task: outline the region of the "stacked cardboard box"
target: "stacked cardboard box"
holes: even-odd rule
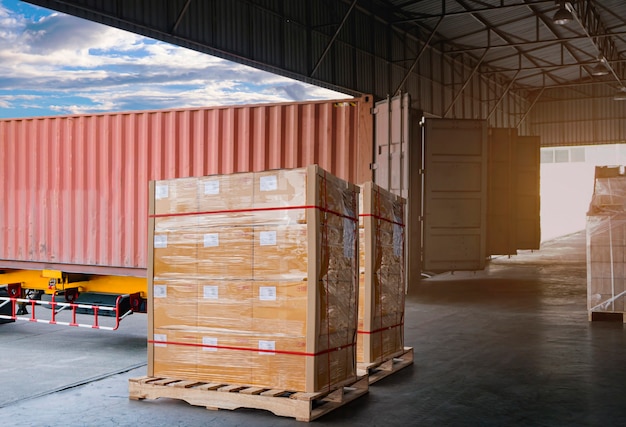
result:
[[[356,339],[358,296],[358,188],[314,166],[305,168],[158,181],[151,183],[150,255],[149,276],[151,290],[149,320],[149,375],[309,392],[317,392],[356,378]]]
[[[405,276],[404,269],[405,203],[404,199],[368,181],[361,187],[359,232],[360,256],[359,325],[357,347],[357,362],[366,364],[386,361],[404,350],[404,316]]]
[[[626,255],[626,176],[620,172],[620,167],[597,167],[596,174],[594,192],[587,216],[587,266],[588,308],[590,316],[592,312],[626,312],[626,273],[625,269]]]

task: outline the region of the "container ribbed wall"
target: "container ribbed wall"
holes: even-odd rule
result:
[[[110,274],[145,275],[147,238],[148,186],[149,180],[301,167],[315,163],[345,180],[356,183],[370,179],[369,170],[372,154],[371,96],[353,100],[243,106],[6,120],[0,120],[0,195],[3,202],[0,212],[0,226],[3,237],[0,246],[0,268],[56,268],[70,272]]]

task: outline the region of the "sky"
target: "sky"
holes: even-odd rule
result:
[[[42,8],[17,0],[0,0],[0,118],[14,118],[210,106],[346,98],[346,95],[266,72],[184,48],[157,41],[124,31]]]

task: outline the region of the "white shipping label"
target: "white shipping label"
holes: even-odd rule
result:
[[[215,247],[219,246],[219,234],[217,233],[213,233],[209,234],[204,234],[203,241],[205,249],[207,247]]]
[[[169,197],[169,188],[168,184],[156,184],[155,189],[155,199],[158,200],[165,199]]]
[[[215,300],[219,299],[219,295],[218,286],[210,285],[208,285],[203,287],[203,295],[205,299],[210,299]]]
[[[276,245],[277,240],[276,237],[276,231],[262,231],[259,238],[261,246],[265,246]]]
[[[167,296],[167,285],[154,285],[153,290],[153,297],[156,298],[166,298]]]
[[[154,334],[153,336],[154,346],[157,347],[167,347],[167,336],[164,334]]]
[[[218,339],[214,337],[203,337],[202,340],[203,347],[203,351],[217,351]]]
[[[356,230],[356,226],[355,222],[344,217],[343,237],[344,249],[344,257],[352,259],[355,257]]]
[[[273,355],[275,350],[275,341],[271,341],[259,340],[259,342],[258,346],[259,350],[265,350],[263,351],[259,351],[259,354]]]
[[[167,246],[167,235],[155,235],[154,238],[154,248],[166,248]]]
[[[393,244],[394,256],[401,257],[403,253],[403,227],[397,224],[394,224],[393,229]]]
[[[259,287],[259,299],[262,301],[275,301],[277,296],[276,289],[276,287],[272,286],[261,286],[263,287]]]
[[[272,175],[270,176],[264,176],[260,177],[260,191],[276,191],[278,187],[277,182],[277,177],[276,175]]]
[[[204,185],[204,194],[207,195],[216,195],[220,193],[220,182],[217,180],[210,180],[212,181],[205,182]]]

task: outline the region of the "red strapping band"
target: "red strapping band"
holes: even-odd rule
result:
[[[159,214],[151,214],[147,216],[150,218],[177,217],[179,216],[206,215],[230,213],[240,213],[264,211],[292,210],[303,209],[317,209],[323,212],[325,212],[357,222],[359,219],[316,205],[304,205],[302,206],[267,207],[265,208],[250,208],[242,209],[220,210],[213,211],[191,212],[173,213]]]
[[[371,331],[364,331],[358,330],[357,333],[359,334],[363,334],[368,335],[380,332],[387,330],[390,330],[404,325],[404,323],[403,322],[394,325],[381,328]]]
[[[347,348],[355,346],[355,342],[347,345],[329,349],[314,353],[299,352],[280,350],[261,349],[244,347],[226,346],[191,343],[187,343],[168,341],[152,340],[148,340],[148,343],[153,344],[159,344],[181,346],[210,348],[252,352],[263,353],[282,354],[289,355],[313,357],[341,350]]]
[[[375,214],[359,214],[360,217],[373,217],[380,220],[397,225],[402,226],[400,227],[405,227],[405,224],[394,221]]]

